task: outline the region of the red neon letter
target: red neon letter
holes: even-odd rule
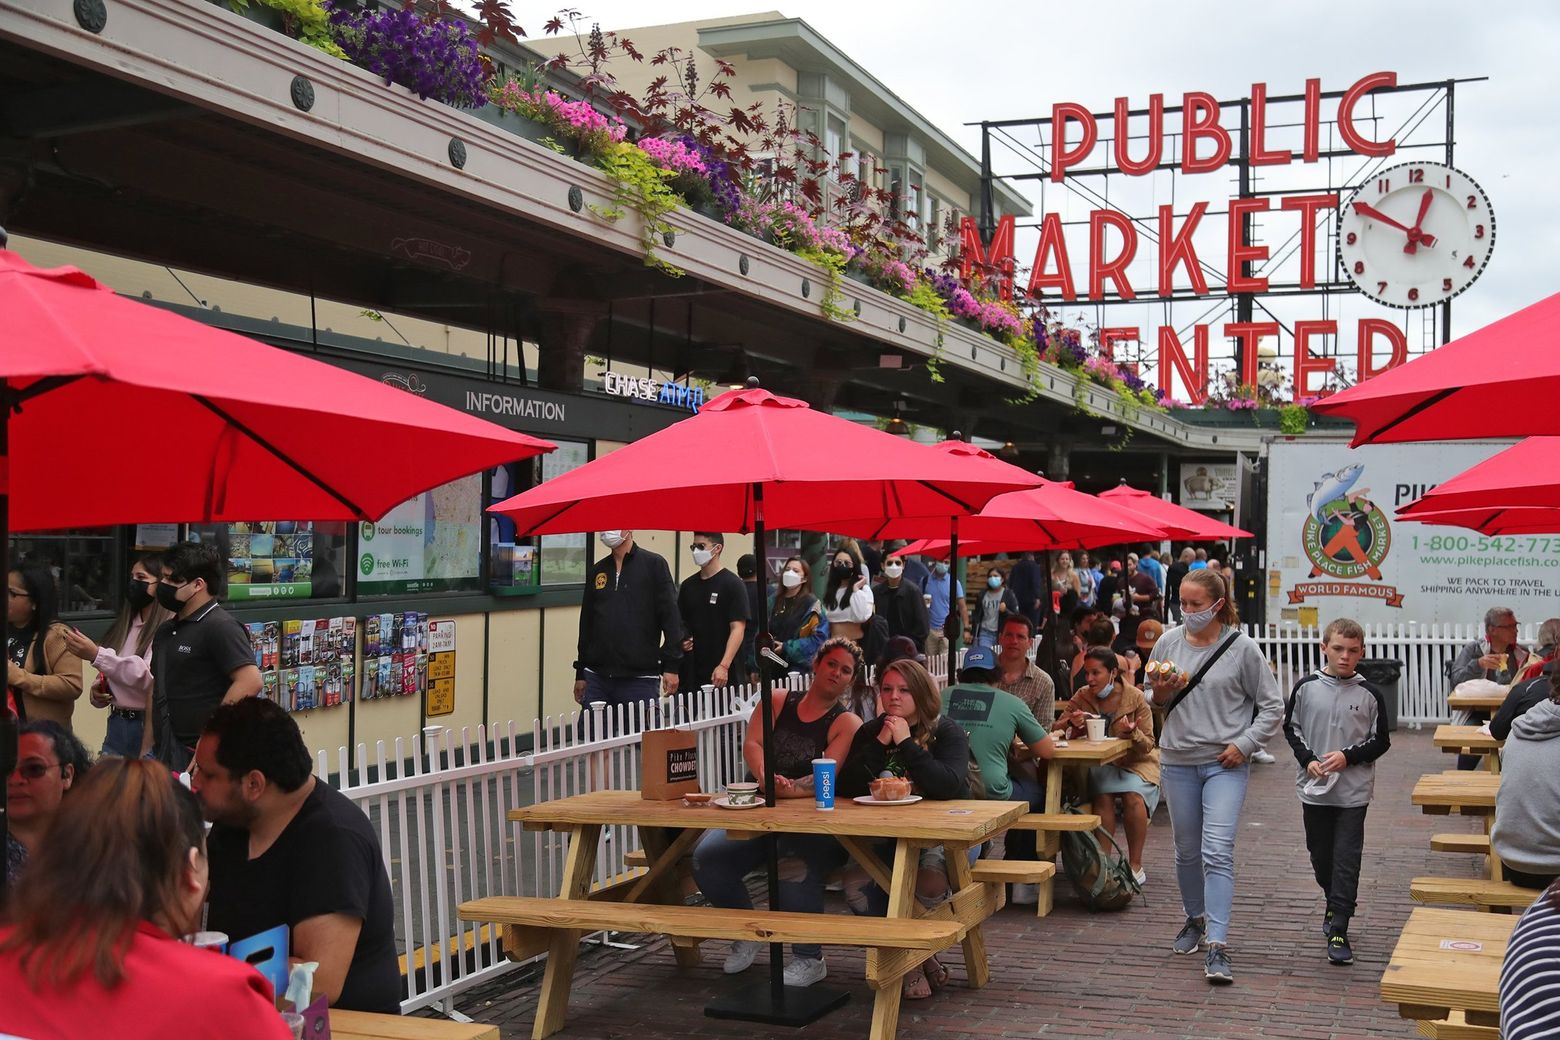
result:
[[[1152,172],[1162,159],[1164,95],[1157,93],[1150,96],[1149,105],[1148,152],[1142,160],[1133,161],[1129,157],[1129,126],[1130,122],[1128,100],[1124,97],[1117,98],[1115,102],[1113,126],[1115,163],[1121,171],[1129,175],[1140,175]]]
[[[1000,299],[1011,302],[1015,265],[1014,248],[1015,218],[1010,214],[999,218],[989,250],[983,247],[976,219],[967,215],[960,220],[961,246],[959,260],[961,281],[968,287],[973,276],[981,281],[994,277]]]
[[[1315,249],[1316,228],[1318,213],[1324,211],[1330,214],[1337,209],[1339,199],[1335,193],[1284,197],[1281,206],[1282,210],[1298,210],[1300,214],[1300,287],[1306,289],[1314,288],[1316,276]]]
[[[1405,363],[1407,359],[1407,342],[1405,332],[1389,320],[1377,318],[1361,318],[1358,325],[1358,379],[1363,381]],[[1390,356],[1386,364],[1378,368],[1373,364],[1375,350],[1373,342],[1377,335],[1385,336],[1390,342]]]
[[[1396,87],[1397,79],[1395,72],[1381,72],[1365,76],[1349,88],[1340,101],[1337,120],[1339,132],[1345,144],[1355,153],[1365,156],[1390,156],[1395,152],[1396,140],[1391,138],[1385,142],[1376,142],[1361,135],[1354,126],[1354,107],[1361,98],[1372,90],[1382,87]]]
[[[1279,322],[1251,322],[1227,323],[1223,329],[1225,337],[1234,338],[1238,341],[1239,371],[1244,383],[1255,384],[1258,365],[1258,348],[1261,337],[1266,336],[1278,337],[1280,330]]]
[[[1308,341],[1314,336],[1337,335],[1337,322],[1333,320],[1317,321],[1302,321],[1295,322],[1294,345],[1295,352],[1293,381],[1295,398],[1314,396],[1309,380],[1313,373],[1325,375],[1334,371],[1335,363],[1332,358],[1312,356]]]
[[[1058,103],[1053,106],[1052,131],[1051,179],[1056,182],[1064,181],[1066,168],[1086,159],[1097,143],[1098,133],[1097,123],[1088,109],[1076,103]],[[1078,122],[1083,127],[1083,138],[1075,148],[1069,149],[1066,144],[1068,122]]]
[[[1032,267],[1028,290],[1030,296],[1039,299],[1045,289],[1058,289],[1063,300],[1072,301],[1076,299],[1075,287],[1071,274],[1064,233],[1059,212],[1050,212],[1044,216],[1040,231],[1040,237]],[[1046,274],[1048,262],[1054,257],[1057,270],[1052,274]]]
[[[1104,327],[1099,330],[1099,339],[1101,355],[1107,360],[1114,361],[1114,342],[1140,342],[1141,338],[1140,328],[1134,327]]]
[[[1208,206],[1208,202],[1197,202],[1193,206],[1178,234],[1174,232],[1174,214],[1172,205],[1161,205],[1159,216],[1159,271],[1158,292],[1161,297],[1173,295],[1175,266],[1184,265],[1195,293],[1205,296],[1208,292],[1208,285],[1193,245],[1193,235]]]
[[[1208,365],[1209,361],[1208,326],[1204,324],[1194,325],[1194,360],[1189,363],[1182,345],[1173,326],[1159,326],[1159,355],[1158,372],[1160,389],[1168,397],[1172,396],[1172,376],[1178,375],[1186,387],[1189,403],[1201,406],[1207,398]]]
[[[1304,132],[1302,157],[1305,163],[1314,163],[1319,159],[1321,79],[1312,78],[1306,81],[1304,96]]]
[[[1267,291],[1269,280],[1265,277],[1247,275],[1246,262],[1267,260],[1269,249],[1266,245],[1251,245],[1247,243],[1246,227],[1248,215],[1269,210],[1271,200],[1266,197],[1232,199],[1229,206],[1227,291],[1232,294]]]
[[[1220,106],[1213,96],[1205,92],[1188,92],[1183,98],[1183,152],[1182,171],[1189,174],[1217,170],[1226,164],[1231,154],[1232,142],[1230,135],[1220,124]],[[1206,158],[1197,158],[1197,142],[1201,139],[1212,139],[1217,143],[1214,152]]]
[[[1090,276],[1089,299],[1103,299],[1105,280],[1111,280],[1122,298],[1128,300],[1135,299],[1135,293],[1126,274],[1126,268],[1134,259],[1138,243],[1137,231],[1130,217],[1116,210],[1094,210],[1090,217]],[[1106,224],[1120,230],[1124,240],[1120,251],[1114,259],[1103,260]]]
[[[1257,83],[1252,85],[1251,100],[1251,115],[1248,148],[1249,162],[1254,166],[1290,164],[1294,154],[1288,150],[1268,150],[1265,143],[1266,127],[1267,86],[1263,83]]]

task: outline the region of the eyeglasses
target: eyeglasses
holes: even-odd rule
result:
[[[63,763],[49,763],[38,760],[29,760],[18,765],[15,770],[15,774],[26,780],[31,781],[40,779],[53,769],[63,767]]]

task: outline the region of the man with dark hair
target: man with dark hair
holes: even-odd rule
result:
[[[658,695],[672,696],[679,688],[683,635],[677,600],[678,591],[665,558],[636,544],[633,530],[598,531],[598,539],[610,552],[589,567],[580,612],[574,700],[583,705],[601,701],[612,707],[640,702],[655,702]]]
[[[220,605],[218,598],[223,589],[224,561],[215,546],[189,542],[176,545],[163,555],[161,579],[156,590],[157,602],[175,615],[159,627],[152,643],[153,685],[148,707],[152,724],[144,729],[142,754],[154,750],[158,759],[176,771],[186,770],[194,746],[208,718],[217,707],[257,695],[263,686],[247,631]]]
[[[748,622],[744,630],[744,636],[738,662],[744,679],[748,681],[756,681],[757,665],[754,659],[754,648],[759,610],[759,595],[757,555],[749,553],[740,557],[737,566],[737,573],[746,590],[748,606]]]
[[[740,578],[721,566],[725,535],[715,532],[694,532],[690,549],[698,571],[684,580],[679,588],[678,607],[684,630],[681,688],[691,694],[707,683],[719,687],[745,680],[745,668],[738,664],[750,618],[748,593]]]
[[[1008,584],[1019,604],[1019,610],[1038,625],[1042,612],[1042,598],[1047,592],[1047,580],[1033,552],[1025,552],[1013,566]]]
[[[900,549],[893,549],[883,559],[883,580],[873,587],[875,612],[887,621],[890,637],[906,637],[914,644],[918,652],[924,651],[929,625],[928,611],[920,587],[912,584],[905,576],[905,560]]]
[[[271,701],[252,698],[218,708],[206,721],[195,752],[191,784],[212,827],[207,841],[210,885],[207,927],[237,940],[285,923],[290,931],[290,955],[297,960],[318,962],[313,993],[325,995],[333,1008],[399,1014],[401,987],[395,944],[391,890],[379,842],[365,814],[348,799],[311,774],[311,758],[292,716]]]

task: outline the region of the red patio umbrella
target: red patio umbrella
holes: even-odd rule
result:
[[[1436,486],[1433,490],[1398,510],[1397,518],[1430,524],[1471,528],[1488,535],[1544,534],[1560,533],[1560,479],[1552,469],[1560,447],[1560,437],[1530,437]]]
[[[1131,487],[1123,481],[1119,486],[1100,493],[1098,497],[1142,514],[1164,526],[1174,540],[1193,541],[1210,541],[1252,537],[1251,533],[1222,522],[1196,511],[1165,500],[1146,491]]]
[[[1040,483],[1040,478],[1017,468],[970,467],[968,460],[811,409],[804,402],[772,395],[750,380],[748,389],[725,392],[701,408],[696,415],[490,508],[511,519],[520,531],[539,534],[619,529],[702,529],[752,531],[762,559],[765,526],[816,530],[829,529],[835,517],[924,517],[976,512],[995,495]],[[846,994],[784,987],[781,948],[773,945],[769,986],[761,991],[747,990],[717,1003],[716,1016],[801,1025],[844,1001]],[[761,710],[766,805],[775,805],[772,712]],[[756,646],[768,646],[767,566],[760,566]],[[778,864],[771,844],[767,873],[771,905],[778,905]]]
[[[1560,389],[1560,297],[1559,293],[1364,382],[1314,403],[1313,409],[1322,414],[1340,416],[1356,422],[1353,444],[1560,434],[1560,410],[1553,406]]]
[[[1399,512],[1399,519],[1437,526],[1449,526],[1470,529],[1489,536],[1532,536],[1560,534],[1560,506],[1534,507],[1488,505],[1440,511],[1419,511],[1410,516]],[[1516,545],[1509,548],[1537,553],[1549,553],[1553,540],[1546,540],[1541,543]]]
[[[0,248],[0,311],[5,325],[0,371],[9,404],[11,528],[25,530],[144,522],[249,520],[284,508],[291,517],[314,520],[377,519],[403,500],[460,476],[553,449],[552,443],[509,430],[316,360],[266,345],[121,296],[74,267],[41,269]],[[81,468],[120,448],[149,425],[156,433],[156,480],[133,467],[98,466],[87,481]]]

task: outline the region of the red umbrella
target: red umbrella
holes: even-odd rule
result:
[[[0,310],[6,326],[0,376],[9,395],[11,528],[27,530],[142,522],[247,520],[283,509],[295,518],[317,520],[376,519],[415,494],[475,471],[552,450],[553,444],[478,419],[355,374],[118,295],[76,268],[38,269],[0,248]],[[156,480],[124,467],[101,467],[86,481],[81,467],[149,427],[156,432]]]
[[[1313,404],[1314,411],[1355,421],[1354,444],[1560,434],[1560,410],[1553,408],[1560,384],[1560,297],[1559,293],[1402,365]]]
[[[1496,505],[1440,511],[1423,511],[1408,515],[1399,512],[1399,519],[1432,525],[1457,527],[1471,529],[1490,536],[1508,536],[1560,534],[1560,506],[1538,507],[1511,507]],[[1518,545],[1513,547],[1533,552],[1547,552],[1551,541],[1547,540],[1541,544]]]
[[[1124,482],[1117,487],[1100,493],[1098,497],[1137,512],[1159,523],[1171,532],[1170,538],[1186,541],[1209,541],[1251,537],[1251,533],[1222,522],[1191,509],[1169,502],[1150,493],[1130,486]]]
[[[1465,527],[1491,535],[1560,533],[1560,479],[1553,474],[1553,461],[1560,450],[1560,437],[1530,437],[1436,486],[1433,490],[1397,511],[1397,518],[1430,524]]]

